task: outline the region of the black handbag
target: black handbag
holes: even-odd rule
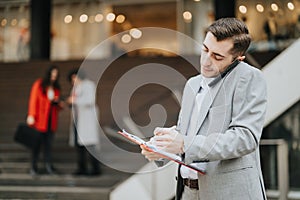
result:
[[[30,149],[31,149],[35,148],[38,144],[40,139],[40,134],[37,130],[33,128],[28,126],[28,125],[24,123],[20,123],[18,126],[14,136],[14,140],[18,143],[19,143]]]

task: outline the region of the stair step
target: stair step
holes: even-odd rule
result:
[[[2,173],[5,173],[26,174],[29,172],[30,168],[30,164],[29,160],[28,162],[22,161],[24,162],[4,162],[0,164],[0,166]],[[60,174],[69,174],[76,170],[76,163],[74,162],[72,163],[54,163],[54,166]],[[43,167],[41,162],[39,163],[38,164],[38,168],[42,171],[44,171],[44,165]]]
[[[0,183],[1,187],[4,186],[33,186],[31,187],[45,186],[54,187],[52,186],[63,187],[80,187],[103,188],[107,188],[112,187],[119,182],[124,180],[128,175],[124,173],[117,172],[114,174],[103,173],[102,175],[94,176],[84,176],[62,175],[42,175],[32,176],[28,174],[14,174],[4,173],[0,174]]]
[[[50,186],[33,186],[35,187],[29,186],[0,186],[0,199],[29,199],[34,200],[41,199],[45,199],[68,200],[87,200],[85,199],[94,200],[109,200],[109,194],[111,190],[110,188],[102,188],[80,187],[72,187]]]
[[[19,174],[17,175],[24,174],[28,174],[30,169],[30,163],[28,162],[17,162],[19,163],[13,162],[3,162],[5,163],[0,163],[0,169],[3,174],[7,174],[5,173],[12,174]],[[60,175],[67,175],[72,173],[77,169],[77,165],[74,161],[74,163],[54,163],[54,166],[57,171]],[[115,170],[104,165],[99,165],[101,166],[101,170],[103,173],[104,174],[118,174],[119,172]],[[38,167],[39,170],[42,174],[44,170],[45,171],[44,167],[41,162],[40,164],[39,162]],[[1,172],[0,174],[1,176]]]
[[[30,161],[30,156],[31,156],[30,152],[25,150],[26,151],[20,152],[15,151],[17,152],[4,153],[0,155],[0,161],[3,162],[17,162]],[[57,152],[53,152],[52,158],[53,156],[53,162],[64,162],[62,163],[71,162],[75,162],[76,158],[76,152],[75,152],[69,151],[71,152],[60,152],[62,153]],[[41,152],[40,158],[42,158],[42,154]]]

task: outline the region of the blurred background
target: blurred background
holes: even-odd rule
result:
[[[130,131],[139,131],[138,126],[146,126],[150,121],[149,110],[153,104],[159,104],[164,107],[166,114],[164,126],[170,126],[176,123],[180,106],[179,102],[184,83],[164,73],[169,85],[178,93],[156,84],[147,84],[138,88],[130,98],[129,104],[130,116],[120,116],[116,119],[111,110],[112,95],[114,87],[122,76],[137,66],[149,64],[154,76],[158,73],[156,64],[168,66],[177,71],[186,79],[198,73],[200,48],[204,35],[205,28],[215,20],[224,17],[236,17],[244,21],[249,28],[253,41],[246,55],[246,62],[262,70],[267,80],[269,105],[260,147],[262,168],[269,199],[300,199],[300,89],[300,71],[298,58],[300,50],[300,0],[137,0],[22,0],[0,0],[0,7],[0,188],[0,199],[174,199],[176,166],[169,166],[170,173],[161,170],[156,173],[132,173],[140,170],[144,172],[153,168],[138,153],[140,149],[114,134],[124,126]],[[63,96],[68,96],[71,87],[66,78],[70,70],[81,66],[84,60],[90,68],[99,69],[102,75],[97,86],[97,103],[100,109],[100,124],[103,128],[101,149],[104,173],[98,177],[75,177],[70,174],[76,167],[76,156],[74,150],[68,146],[68,139],[70,119],[70,109],[66,108],[60,114],[59,126],[54,143],[54,164],[61,174],[53,176],[42,175],[34,178],[28,175],[30,154],[25,148],[14,142],[13,137],[17,124],[25,121],[30,88],[35,79],[44,75],[44,71],[51,63],[60,67],[60,79]],[[179,37],[175,34],[168,35],[152,34],[143,31],[145,27],[159,27],[185,34],[189,39]],[[136,154],[127,158],[115,151],[112,145]],[[124,171],[107,163],[115,165],[124,165]],[[146,48],[150,45],[162,48]],[[151,137],[151,131],[145,136]],[[90,76],[95,75],[91,69]],[[95,50],[98,45],[102,47]]]

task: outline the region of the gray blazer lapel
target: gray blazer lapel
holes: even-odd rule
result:
[[[196,128],[198,134],[200,128],[203,123],[205,118],[206,118],[208,111],[212,104],[218,92],[222,85],[223,81],[224,80],[220,80],[214,85],[210,87],[208,92],[205,96],[201,107],[200,110],[199,117],[197,122],[197,126]]]
[[[200,109],[200,115],[197,122],[197,128],[196,126],[197,133],[197,135],[201,127],[214,100],[218,92],[223,84],[224,79],[223,78],[231,72],[240,62],[239,60],[236,60],[230,64],[225,71],[221,73],[221,74],[208,84],[209,86],[209,91],[208,95],[205,96],[203,101],[202,106]],[[191,98],[192,103],[190,105],[189,103],[189,108],[187,112],[183,115],[181,116],[185,117],[189,118],[188,119],[184,125],[184,134],[186,134],[190,119],[191,115],[192,107],[193,109],[196,94],[199,92],[200,85],[203,77],[200,74],[198,79],[197,77],[196,83],[197,82],[196,86],[193,87],[197,89],[197,91]]]

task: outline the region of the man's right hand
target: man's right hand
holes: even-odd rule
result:
[[[176,126],[173,126],[169,128],[161,128],[159,127],[155,128],[154,133],[155,136],[152,138],[153,142],[152,142],[157,148],[161,149],[170,153],[177,154],[181,154],[183,153],[184,141],[183,136],[177,131],[176,130]]]
[[[70,105],[72,105],[74,102],[74,98],[73,100],[74,97],[73,96],[69,96],[66,100],[66,102]]]

